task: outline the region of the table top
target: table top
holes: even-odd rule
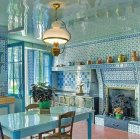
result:
[[[29,128],[34,126],[37,125],[37,126],[40,125],[58,120],[58,115],[70,111],[76,111],[76,116],[80,115],[81,114],[88,113],[92,112],[92,110],[87,108],[68,107],[69,106],[58,106],[54,107],[51,107],[50,110],[51,113],[49,114],[39,114],[39,110],[34,110],[26,112],[15,113],[6,115],[0,115],[0,122],[1,122],[3,127],[11,131],[20,130],[25,128]]]

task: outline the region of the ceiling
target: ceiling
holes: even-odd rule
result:
[[[72,37],[71,42],[84,41],[100,38],[114,35],[130,33],[139,32],[140,30],[140,0],[27,0],[27,4],[29,9],[28,15],[32,16],[28,19],[33,21],[30,22],[33,22],[34,13],[36,11],[41,12],[39,13],[47,14],[48,18],[48,21],[44,23],[47,24],[49,23],[49,26],[52,21],[54,21],[54,17],[55,13],[51,6],[53,2],[54,3],[57,2],[61,4],[61,8],[58,11],[58,18],[61,18],[66,24],[68,29],[71,33]],[[46,11],[43,9],[47,9]],[[34,9],[34,12],[32,10]],[[46,26],[48,25],[43,25]]]

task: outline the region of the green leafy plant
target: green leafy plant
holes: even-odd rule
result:
[[[54,96],[54,89],[50,86],[46,86],[46,83],[42,83],[40,82],[37,84],[32,84],[32,88],[31,93],[32,91],[32,95],[34,102],[41,102],[45,101],[52,100]]]

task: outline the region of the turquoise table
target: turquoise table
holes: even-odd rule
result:
[[[85,108],[81,108],[64,106],[58,106],[54,107],[51,107],[51,113],[49,114],[41,114],[37,113],[39,112],[38,110],[34,110],[26,112],[15,113],[6,115],[0,115],[0,121],[2,124],[3,131],[5,135],[9,136],[9,137],[14,139],[18,139],[33,135],[42,132],[53,129],[58,127],[58,115],[69,111],[76,111],[76,113],[74,121],[75,122],[81,121],[86,119],[88,127],[87,126],[88,134],[88,139],[91,139],[92,129],[92,116],[93,110]]]

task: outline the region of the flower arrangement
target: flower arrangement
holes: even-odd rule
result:
[[[54,91],[54,89],[50,86],[46,86],[46,83],[42,83],[40,82],[37,84],[33,84],[32,87],[32,91],[31,89],[32,95],[34,102],[41,102],[51,100],[53,99]]]
[[[123,109],[121,107],[117,107],[116,109],[115,107],[113,112],[116,114],[123,114]]]
[[[123,109],[120,107],[116,107],[118,108],[114,108],[114,111],[116,119],[122,119],[123,117]]]

